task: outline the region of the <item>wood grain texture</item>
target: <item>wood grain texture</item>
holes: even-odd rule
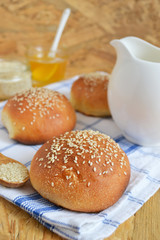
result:
[[[0,0],[0,56],[8,56],[12,55],[25,58],[28,46],[42,44],[50,47],[52,41],[63,10],[67,7],[71,8],[72,12],[59,45],[68,49],[70,53],[66,76],[66,78],[81,73],[87,73],[98,70],[111,72],[116,59],[115,52],[113,48],[108,44],[112,39],[119,38],[129,35],[134,35],[150,42],[160,47],[160,16],[159,12],[160,6],[160,0],[154,0],[82,0],[80,1],[74,0]],[[0,199],[0,240],[60,240],[62,238],[51,232],[36,221],[28,214],[12,204],[1,198]],[[160,206],[160,191],[158,191],[137,213],[124,223],[120,225],[113,235],[106,239],[108,240],[159,240],[160,232],[159,224]]]

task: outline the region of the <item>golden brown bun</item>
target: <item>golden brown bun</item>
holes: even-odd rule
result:
[[[108,104],[107,94],[108,80],[109,82],[108,76],[101,73],[91,73],[89,74],[83,75],[78,78],[73,84],[71,89],[71,93],[70,100],[74,109],[87,115],[104,117],[102,116],[110,116],[110,112]]]
[[[115,141],[111,139],[106,135],[90,130],[85,130],[83,131],[76,131],[68,132],[61,136],[52,138],[41,147],[35,155],[31,163],[30,174],[30,179],[34,188],[45,198],[56,204],[74,211],[91,212],[95,212],[103,210],[114,204],[121,196],[128,184],[130,177],[130,165],[127,156]]]
[[[63,95],[55,91],[44,88],[31,88],[31,89],[22,93],[16,95],[12,98],[8,100],[2,111],[2,121],[4,125],[7,129],[9,133],[10,138],[14,139],[25,144],[39,144],[43,143],[49,139],[54,136],[58,136],[61,134],[71,130],[74,128],[76,121],[76,117],[75,112],[73,108],[67,98]]]

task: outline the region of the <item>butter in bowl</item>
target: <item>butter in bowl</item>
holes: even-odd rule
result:
[[[30,71],[28,67],[24,62],[16,60],[0,59],[0,100],[5,100],[13,96],[17,93],[30,89],[32,85],[31,79],[31,75]]]

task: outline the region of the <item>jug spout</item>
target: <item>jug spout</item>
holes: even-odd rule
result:
[[[117,56],[129,57],[131,59],[142,61],[144,60],[150,62],[156,62],[160,63],[160,48],[157,47],[139,38],[130,36],[128,37],[126,37],[119,40],[117,39],[111,41],[110,44],[115,48],[117,52]]]
[[[131,53],[123,41],[118,39],[115,39],[111,41],[110,44],[115,48],[117,55],[117,57],[130,58],[132,58],[133,57]]]

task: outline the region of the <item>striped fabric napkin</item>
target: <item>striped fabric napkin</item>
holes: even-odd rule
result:
[[[67,210],[53,204],[43,198],[34,190],[29,182],[19,189],[10,189],[0,186],[0,195],[9,201],[13,203],[26,211],[41,223],[52,231],[67,239],[82,240],[96,240],[105,238],[111,235],[117,228],[117,227],[131,216],[160,188],[160,148],[146,148],[133,144],[125,139],[122,135],[120,131],[111,118],[100,118],[90,117],[77,113],[77,120],[76,129],[82,130],[87,129],[97,130],[111,136],[118,143],[128,156],[131,167],[131,177],[129,185],[123,195],[118,202],[111,207],[99,213],[80,213]],[[25,164],[29,168],[33,156],[41,145],[28,146],[9,139],[7,132],[0,120],[0,152],[7,156],[15,159]],[[70,90],[73,81],[76,80],[77,76],[73,78],[62,82],[46,86],[49,88],[58,91],[64,94],[69,98]],[[0,105],[0,118],[1,116],[1,111],[5,103],[3,101]]]

